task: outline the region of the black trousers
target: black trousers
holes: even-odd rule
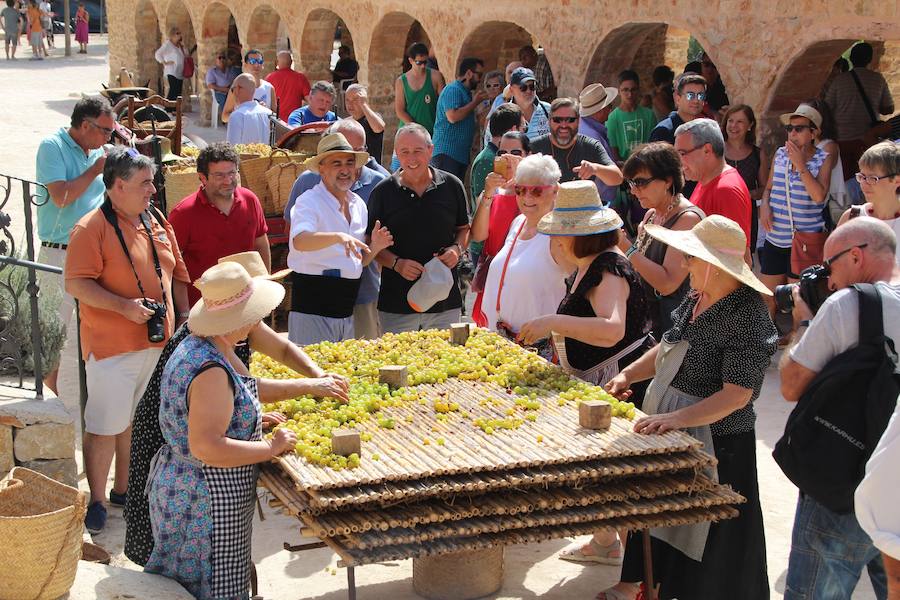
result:
[[[174,100],[182,94],[183,80],[172,75],[167,75],[168,87],[168,92],[166,98],[168,100]]]

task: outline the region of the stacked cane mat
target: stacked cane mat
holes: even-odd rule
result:
[[[537,417],[511,429],[499,429],[487,435],[470,421],[508,415],[517,394],[495,383],[451,378],[442,383],[416,385],[419,400],[383,411],[403,426],[386,430],[371,419],[355,426],[365,438],[358,467],[338,470],[312,464],[292,453],[262,468],[261,481],[286,511],[302,519],[304,533],[318,536],[341,557],[344,567],[587,534],[603,526],[636,530],[734,518],[743,497],[706,476],[704,469],[715,464],[715,458],[701,451],[700,442],[681,432],[652,435],[635,434],[631,420],[615,416],[608,430],[588,430],[579,425],[577,402],[558,401],[555,395],[542,396]],[[466,418],[441,418],[431,408],[432,402],[451,397]]]

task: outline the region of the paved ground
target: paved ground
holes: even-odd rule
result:
[[[74,101],[84,93],[95,93],[107,76],[105,45],[92,44],[88,56],[76,54],[67,59],[55,56],[42,62],[27,61],[7,62],[0,59],[0,79],[3,83],[3,110],[0,114],[0,128],[5,143],[0,151],[0,172],[30,179],[34,174],[34,156],[41,137],[58,127],[66,125]],[[336,600],[346,597],[344,570],[331,574],[330,569],[336,565],[336,557],[329,551],[319,550],[293,554],[281,550],[283,542],[300,543],[298,522],[266,509],[266,521],[255,521],[253,556],[258,566],[262,595],[267,598],[288,599],[310,598]],[[765,521],[770,580],[774,598],[782,598],[796,494],[796,490],[784,477],[771,458],[771,450],[779,436],[790,407],[778,395],[778,372],[771,368],[756,408],[759,414],[757,449],[761,495]],[[504,586],[497,598],[590,598],[617,578],[612,568],[584,567],[557,560],[554,555],[569,542],[559,540],[541,544],[510,548],[507,552]],[[360,599],[397,599],[416,598],[411,585],[411,560],[398,563],[368,566],[357,570],[357,581]],[[139,568],[121,555],[124,533],[121,510],[112,508],[108,529],[94,540],[115,555],[114,564],[135,569]],[[23,234],[21,200],[13,197],[3,209],[11,214],[16,240]],[[866,599],[875,598],[865,578],[853,598]],[[221,139],[222,131],[203,130],[190,124],[188,129],[210,139]]]

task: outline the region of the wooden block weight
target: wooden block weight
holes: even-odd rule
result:
[[[390,365],[392,366],[384,366],[379,368],[379,382],[387,385],[392,388],[406,387],[408,384],[408,370],[406,366]]]
[[[457,323],[451,324],[450,331],[450,340],[451,344],[460,345],[465,345],[466,342],[471,333],[471,323]]]
[[[333,453],[342,456],[348,456],[353,453],[360,454],[361,446],[361,441],[359,432],[353,430],[339,429],[333,429],[331,441]]]
[[[608,429],[611,424],[612,413],[610,404],[606,402],[597,400],[584,401],[579,404],[579,424],[587,429],[598,430]]]

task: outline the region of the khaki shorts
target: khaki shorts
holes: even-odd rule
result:
[[[130,424],[138,402],[144,393],[162,352],[161,348],[150,348],[144,350],[126,353],[100,360],[95,360],[92,355],[85,363],[88,397],[84,413],[85,431],[97,435],[117,435],[125,431]]]

